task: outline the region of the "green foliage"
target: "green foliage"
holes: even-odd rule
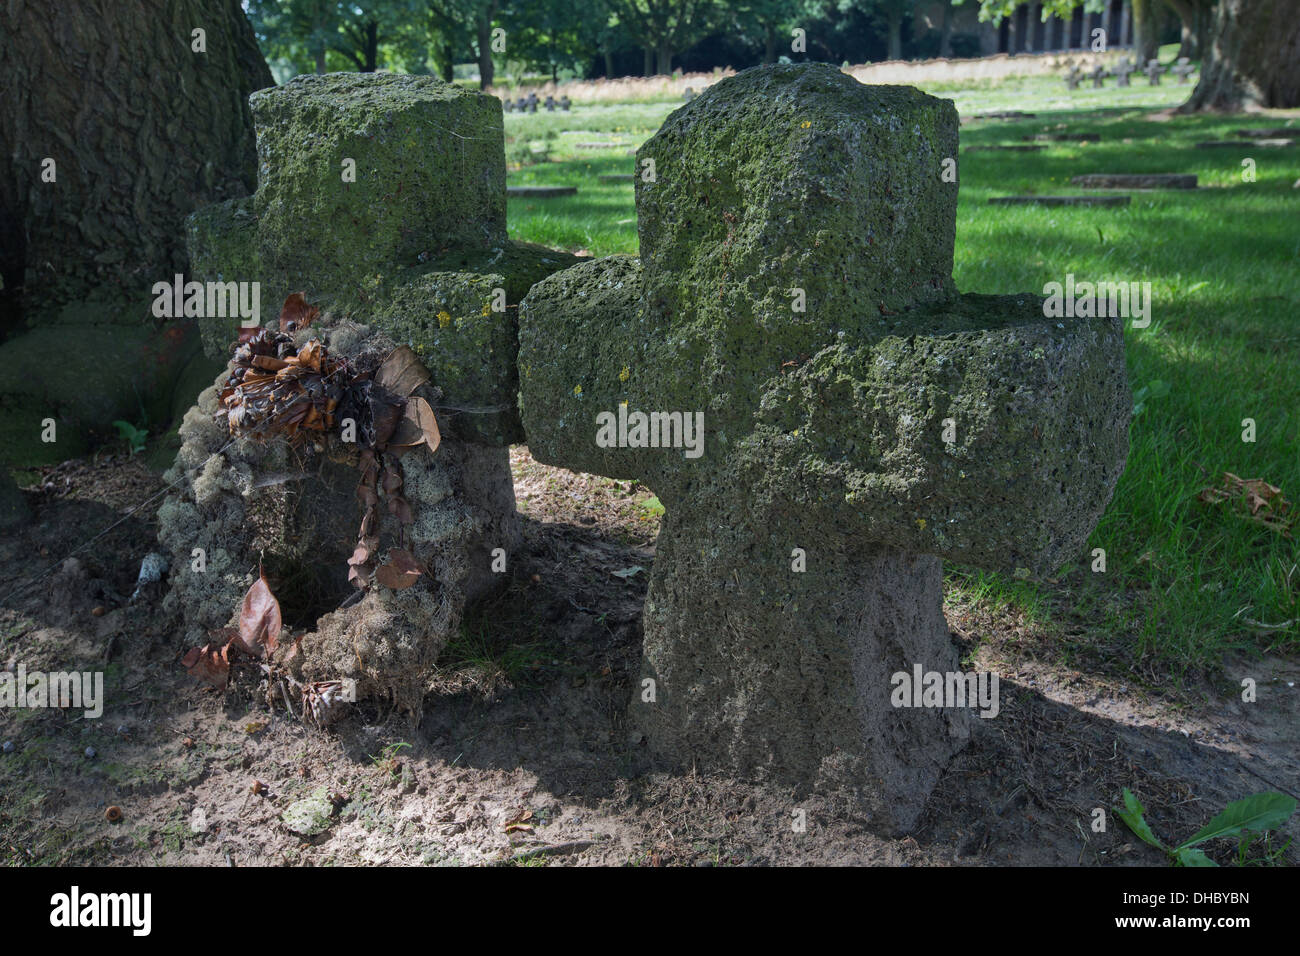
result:
[[[128,445],[132,455],[136,454],[144,450],[148,433],[147,429],[136,426],[124,420],[115,420],[113,424],[118,431],[119,435]]]
[[[1145,809],[1138,798],[1126,786],[1123,790],[1124,808],[1114,810],[1120,819],[1144,842],[1169,856],[1176,867],[1214,867],[1219,865],[1197,846],[1214,839],[1241,838],[1237,860],[1241,863],[1245,854],[1241,849],[1250,835],[1264,834],[1284,825],[1296,809],[1297,800],[1281,793],[1267,792],[1253,795],[1231,803],[1193,836],[1177,846],[1169,847],[1160,840],[1144,819]]]
[[[659,517],[665,513],[665,509],[657,496],[652,496],[639,504],[640,509],[649,516]]]
[[[1163,398],[1169,394],[1171,387],[1167,382],[1161,379],[1154,379],[1133,391],[1133,414],[1135,418],[1142,413],[1148,400]]]

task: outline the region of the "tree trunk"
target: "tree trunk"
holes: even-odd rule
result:
[[[1199,55],[1196,46],[1196,8],[1191,0],[1166,0],[1169,6],[1176,14],[1180,23],[1180,46],[1177,56],[1191,58]]]
[[[945,0],[943,7],[940,38],[939,56],[943,58],[950,58],[952,54],[951,42],[952,30],[952,5],[949,0]]]
[[[314,51],[315,67],[315,72],[319,75],[325,74],[326,70],[326,51],[323,44]]]
[[[378,24],[374,20],[366,23],[365,33],[364,62],[360,72],[373,73],[378,69]]]
[[[614,59],[612,50],[607,46],[603,51],[605,75],[606,79],[612,79],[614,74]]]
[[[658,64],[658,74],[671,75],[672,71],[671,63],[673,54],[671,46],[665,41],[660,43],[658,50],[657,60]]]
[[[888,29],[889,33],[888,48],[888,60],[901,60],[901,42],[902,14],[901,10],[891,9],[888,15]]]
[[[1144,68],[1148,61],[1158,56],[1158,21],[1156,4],[1157,0],[1132,0],[1135,55],[1139,69]]]
[[[480,76],[480,89],[487,89],[494,82],[494,65],[491,46],[491,27],[493,8],[485,8],[479,12],[476,24],[478,55],[478,64]]]
[[[654,51],[652,47],[646,46],[643,50],[643,75],[647,77],[654,75]]]
[[[248,193],[256,186],[256,157],[248,95],[275,84],[237,0],[9,0],[0,6],[0,70],[8,88],[0,104],[0,269],[4,283],[0,334],[8,333],[94,291],[147,300],[153,283],[186,270],[183,217],[201,205]],[[206,52],[193,52],[192,29],[204,28]],[[55,183],[42,182],[43,162],[54,161]]]
[[[1296,18],[1293,0],[1219,0],[1208,42],[1203,52],[1202,68],[1197,85],[1189,101],[1179,109],[1183,112],[1210,110],[1234,111],[1247,109],[1300,107],[1300,18]]]
[[[454,78],[454,65],[455,55],[453,46],[449,41],[443,40],[440,47],[441,53],[438,65],[440,78],[445,82],[451,83]]]
[[[777,58],[776,48],[777,38],[777,33],[775,25],[769,23],[765,29],[765,47],[764,62],[770,64],[776,62]]]

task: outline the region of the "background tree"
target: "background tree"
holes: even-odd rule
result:
[[[1180,108],[1184,111],[1300,107],[1300,18],[1296,14],[1295,0],[1213,0],[1213,13],[1203,46],[1201,69],[1198,82],[1189,100]],[[1025,0],[982,0],[980,18],[997,22],[1014,12]],[[1083,0],[1042,0],[1045,11],[1067,20]],[[1143,60],[1154,55],[1154,39],[1145,35],[1135,44]],[[1138,3],[1153,4],[1156,0],[1134,0],[1134,22],[1140,26]]]
[[[342,25],[338,0],[250,0],[247,10],[248,17],[268,58],[287,61],[300,71],[306,71],[308,63],[319,75],[327,72],[327,54]]]
[[[604,0],[609,10],[616,15],[621,26],[646,52],[647,76],[651,70],[651,53],[655,56],[657,72],[661,74],[672,73],[672,56],[695,44],[708,33],[718,12],[715,0]]]
[[[193,208],[244,193],[255,187],[256,157],[247,95],[274,83],[238,0],[136,0],[128,5],[113,0],[9,0],[0,6],[0,73],[4,86],[0,101],[0,153],[6,166],[0,180],[0,271],[4,279],[3,329],[12,333],[20,322],[87,295],[147,297],[150,284],[185,268],[183,219]]]
[[[792,0],[747,0],[728,8],[738,32],[753,37],[763,48],[763,63],[774,63],[782,52],[789,56],[791,28],[802,25],[799,21],[806,5]]]

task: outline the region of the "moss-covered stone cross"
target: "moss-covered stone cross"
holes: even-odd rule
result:
[[[377,326],[420,353],[447,402],[439,421],[456,436],[497,446],[523,440],[516,407],[516,306],[533,282],[577,260],[574,256],[507,239],[503,119],[500,100],[428,77],[343,73],[301,76],[250,97],[258,150],[258,187],[254,195],[203,208],[187,220],[192,276],[200,281],[259,281],[264,318],[274,319],[287,293],[304,290],[309,301],[354,321]],[[235,318],[202,317],[204,348],[214,357],[227,357],[239,323]]]
[[[942,611],[941,558],[1008,572],[1044,572],[1077,555],[1110,496],[1126,458],[1130,406],[1119,318],[1046,319],[1039,296],[958,295],[951,278],[956,204],[957,114],[952,104],[905,87],[865,86],[828,65],[761,66],[720,82],[674,113],[638,153],[637,200],[641,258],[613,257],[568,268],[536,284],[520,306],[521,415],[532,455],[545,463],[646,483],[666,507],[644,614],[644,669],[633,690],[632,722],[661,761],[855,793],[885,830],[911,827],[944,765],[969,734],[971,709],[899,706],[899,674],[960,671]],[[670,413],[703,414],[702,454],[678,440]],[[659,447],[648,447],[650,413],[658,413]]]

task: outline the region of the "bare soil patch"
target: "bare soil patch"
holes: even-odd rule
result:
[[[48,470],[27,490],[36,520],[0,540],[0,558],[9,572],[0,603],[0,664],[47,670],[104,670],[108,701],[100,720],[60,710],[0,710],[0,737],[14,746],[0,757],[0,857],[11,864],[801,865],[806,864],[967,865],[1151,865],[1162,861],[1109,813],[1105,833],[1092,831],[1093,809],[1115,807],[1124,785],[1139,793],[1157,834],[1186,837],[1232,799],[1270,788],[1300,793],[1300,665],[1282,658],[1229,661],[1218,678],[1175,694],[1116,649],[1063,664],[1058,643],[1091,626],[1087,621],[1047,630],[1009,613],[974,607],[949,608],[949,623],[973,664],[1001,674],[1001,714],[978,722],[972,744],[956,758],[912,836],[883,840],[855,810],[831,797],[795,793],[704,773],[667,773],[646,767],[623,722],[639,665],[642,606],[660,512],[648,488],[537,465],[521,447],[511,457],[526,536],[505,594],[471,614],[460,639],[449,646],[419,721],[364,704],[327,732],[309,728],[236,689],[223,696],[194,683],[180,667],[181,633],[149,591],[130,604],[140,561],[156,548],[152,506],[123,514],[162,489],[158,476],[130,458],[83,459]],[[306,837],[290,831],[281,818],[288,807],[317,794],[332,808],[322,832]],[[1240,677],[1258,681],[1258,702],[1240,703]],[[107,526],[120,522],[67,564],[61,559]],[[1220,863],[1232,863],[1235,847],[1209,845]],[[1123,647],[1094,636],[1089,648]],[[807,831],[791,826],[802,809]]]

